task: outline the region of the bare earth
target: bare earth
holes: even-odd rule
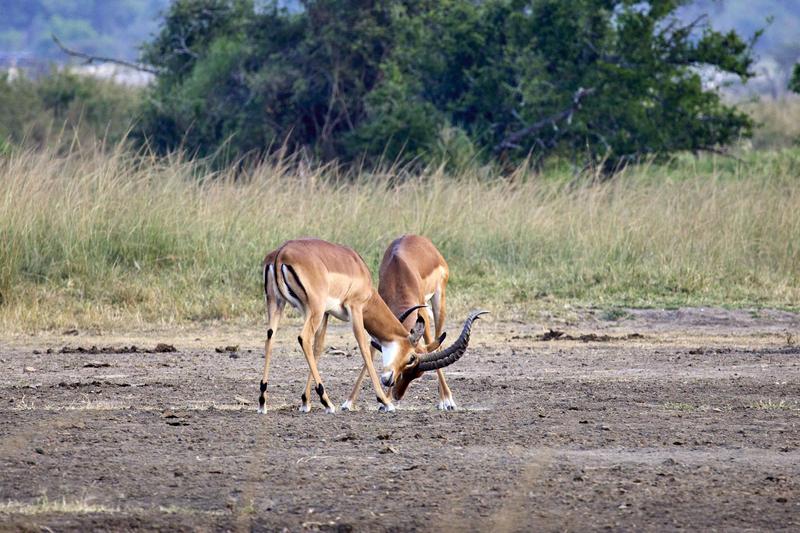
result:
[[[256,401],[262,362],[260,332],[220,328],[209,331],[142,334],[132,337],[90,335],[18,337],[0,342],[0,529],[40,531],[87,530],[479,530],[511,531],[608,529],[617,530],[799,530],[800,519],[800,316],[788,312],[699,310],[637,311],[615,323],[587,315],[577,324],[557,326],[573,337],[594,333],[587,341],[537,338],[553,324],[479,321],[474,328],[472,350],[446,373],[460,410],[436,412],[436,383],[431,375],[414,383],[394,414],[379,414],[369,383],[364,383],[358,411],[327,416],[317,404],[309,415],[296,412],[308,369],[294,341],[298,329],[289,323],[281,327],[272,367],[268,415],[256,415]],[[361,363],[347,325],[330,328],[328,344],[337,350],[325,356],[319,368],[331,397],[340,404],[349,392]],[[154,347],[159,341],[175,345],[174,353],[58,353],[62,347]],[[237,353],[214,351],[224,345],[240,345]],[[451,336],[458,332],[453,316]]]

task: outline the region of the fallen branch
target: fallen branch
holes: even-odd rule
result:
[[[61,42],[55,34],[51,34],[53,40],[62,51],[68,55],[73,57],[77,57],[85,60],[83,64],[91,64],[95,62],[102,63],[111,63],[148,73],[155,74],[161,73],[158,69],[144,65],[113,58],[100,56],[95,56],[68,48]]]
[[[505,150],[519,148],[519,142],[527,136],[549,125],[556,126],[558,122],[565,121],[570,122],[574,113],[580,108],[582,99],[596,91],[594,88],[579,88],[574,95],[570,107],[560,112],[532,124],[507,136],[505,139],[495,146],[494,152],[498,153]]]

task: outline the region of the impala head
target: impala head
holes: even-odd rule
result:
[[[396,357],[390,367],[389,371],[383,374],[382,379],[384,385],[391,387],[393,400],[401,400],[411,382],[421,376],[424,372],[443,368],[456,362],[465,352],[468,346],[473,322],[488,311],[473,311],[466,320],[459,338],[448,348],[436,351],[430,351],[439,348],[445,337],[445,333],[428,346],[417,346],[418,336],[415,340],[412,333],[408,340],[408,345],[403,347],[403,352]]]
[[[380,378],[384,386],[389,387],[393,385],[396,378],[405,367],[409,359],[416,353],[424,353],[425,346],[418,347],[420,339],[424,332],[424,319],[418,315],[413,327],[405,338],[401,338],[386,346],[381,346],[373,341],[373,346],[382,352],[383,365],[384,371]],[[398,317],[398,321],[402,324],[418,309],[428,307],[424,305],[418,305],[410,308],[405,311]]]

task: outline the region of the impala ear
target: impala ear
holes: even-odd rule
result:
[[[412,329],[408,338],[412,345],[416,345],[419,340],[422,336],[425,328],[425,324],[424,320],[420,314],[418,317],[413,329]]]
[[[373,340],[371,340],[371,346],[377,350],[377,351],[382,352],[382,347],[380,344]]]

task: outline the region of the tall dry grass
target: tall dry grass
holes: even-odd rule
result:
[[[475,168],[451,177],[438,169],[398,181],[393,173],[340,176],[334,169],[304,169],[278,162],[264,163],[244,171],[207,172],[200,163],[179,159],[161,160],[114,149],[81,148],[64,155],[46,151],[16,151],[0,159],[0,329],[10,331],[85,326],[128,328],[210,319],[262,320],[260,262],[265,252],[289,238],[311,235],[350,245],[361,253],[374,271],[385,247],[396,236],[408,231],[430,236],[451,264],[452,277],[448,298],[454,314],[476,305],[491,307],[500,314],[568,304],[600,307],[702,304],[797,307],[800,302],[800,153],[751,154],[745,163],[715,158],[678,160],[666,166],[641,166],[603,184],[572,180],[569,176],[520,173],[510,179],[488,178]]]
[[[763,98],[756,101],[743,103],[739,106],[755,121],[755,129],[752,139],[748,142],[754,149],[781,149],[800,146],[800,95],[789,93],[777,99]]]

